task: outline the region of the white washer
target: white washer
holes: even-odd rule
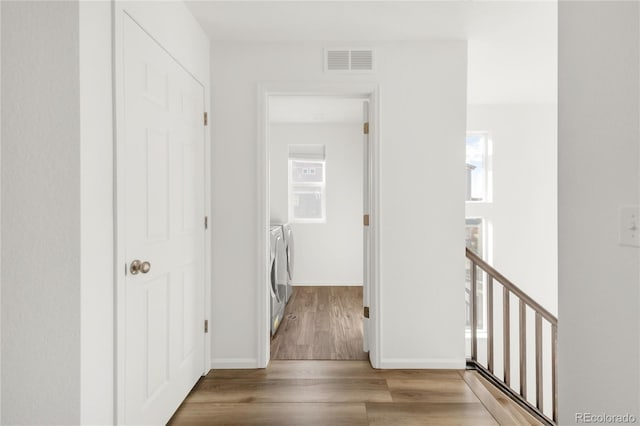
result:
[[[293,275],[294,261],[294,240],[292,226],[288,223],[284,223],[282,227],[287,257],[287,270],[288,274],[287,287],[287,295],[286,300],[288,304],[290,298],[293,291],[292,286]]]
[[[273,336],[277,330],[281,322],[283,316],[286,303],[288,277],[285,245],[281,226],[272,226],[270,229],[270,269],[268,286],[271,297],[270,310],[271,335]]]

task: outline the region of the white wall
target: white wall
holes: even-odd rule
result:
[[[2,373],[2,424],[78,424],[80,420],[80,204],[80,111],[78,2],[2,2],[2,152]]]
[[[493,145],[493,202],[489,205],[467,204],[467,217],[488,217],[493,229],[493,253],[492,264],[519,287],[553,313],[557,315],[557,106],[552,104],[526,105],[469,105],[467,120],[469,131],[489,131]]]
[[[639,53],[639,11],[637,2],[587,2],[559,1],[559,205],[559,391],[560,425],[576,424],[574,412],[582,412],[639,415],[640,339],[639,319],[640,305],[639,293],[640,279],[638,248],[619,246],[618,241],[619,206],[639,203]]]
[[[466,125],[466,43],[457,41],[376,43],[378,70],[372,75],[327,75],[322,72],[323,43],[250,43],[212,42],[213,182],[213,268],[212,367],[256,367],[259,357],[256,310],[257,302],[258,186],[256,169],[250,161],[257,161],[257,82],[289,81],[380,82],[380,269],[381,301],[378,313],[382,325],[379,367],[464,367],[464,136]]]
[[[113,172],[112,95],[112,22],[110,1],[82,2],[6,2],[2,1],[2,88],[11,88],[2,92],[2,345],[2,424],[111,424],[115,423],[114,354]],[[124,9],[140,23],[204,84],[208,107],[209,41],[182,2],[116,2],[117,17]]]
[[[80,241],[81,313],[80,323],[81,335],[81,424],[102,424],[112,422],[114,410],[114,328],[114,307],[113,204],[113,155],[112,82],[111,1],[80,1],[79,5],[80,95],[80,164],[81,170],[80,195],[81,237]]]
[[[2,138],[2,100],[2,61],[2,33],[1,29],[2,15],[2,7],[0,3],[0,166],[1,164]],[[2,386],[1,382],[2,372],[2,352],[0,348],[0,423],[2,418]],[[1,221],[2,214],[1,201],[2,197],[0,195],[0,282],[2,274],[1,263],[2,258],[1,254],[2,238],[1,228],[2,220]],[[2,328],[1,324],[2,314],[2,304],[1,297],[2,287],[0,283],[0,346],[1,346],[2,337]],[[1,188],[1,170],[0,172],[0,190]]]
[[[362,285],[363,263],[362,208],[363,175],[362,124],[335,123],[307,124],[279,123],[270,125],[270,195],[271,219],[273,223],[288,222],[288,145],[317,144],[325,145],[326,157],[326,223],[292,223],[295,241],[295,256],[294,285]]]

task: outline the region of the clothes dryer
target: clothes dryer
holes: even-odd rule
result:
[[[294,264],[294,239],[292,226],[288,222],[282,225],[282,227],[284,240],[287,259],[287,273],[288,277],[287,284],[287,293],[286,300],[288,304],[288,302],[291,296],[293,291],[292,287]]]
[[[271,336],[275,334],[282,320],[286,303],[288,278],[286,254],[284,239],[281,226],[272,226],[270,229],[270,269],[268,283],[269,291],[271,299],[270,308],[270,318]]]

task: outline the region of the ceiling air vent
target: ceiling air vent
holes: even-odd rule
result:
[[[350,51],[346,50],[327,50],[326,62],[326,66],[328,71],[348,71],[350,68]]]
[[[373,50],[361,49],[327,49],[325,52],[325,71],[330,72],[370,72],[374,70],[374,54]]]

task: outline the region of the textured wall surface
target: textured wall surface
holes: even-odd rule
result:
[[[2,420],[3,424],[75,424],[80,422],[80,151],[78,2],[2,2],[2,187]]]
[[[578,2],[561,0],[559,7],[559,190],[559,336],[559,391],[560,425],[576,424],[575,414],[580,412],[639,415],[640,339],[639,321],[640,303],[640,273],[638,248],[619,246],[619,208],[623,205],[637,205],[639,201],[639,82],[640,21],[637,2],[611,1]]]

